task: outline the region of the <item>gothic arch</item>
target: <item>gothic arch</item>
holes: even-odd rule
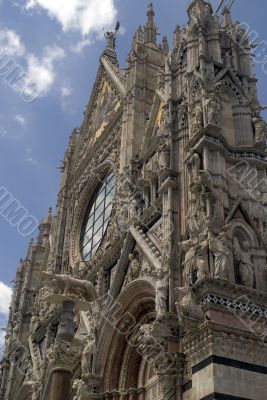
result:
[[[251,227],[247,222],[240,218],[235,218],[230,222],[229,227],[229,229],[228,234],[229,232],[229,237],[233,240],[235,235],[239,235],[240,237],[243,241],[247,240],[249,243],[251,247],[258,247],[258,241],[257,236],[253,229]]]
[[[197,22],[191,26],[188,33],[188,41],[198,41],[199,25]]]
[[[139,279],[127,285],[110,308],[110,311],[100,323],[100,331],[98,343],[98,351],[96,352],[95,369],[103,378],[103,384],[102,391],[107,392],[121,390],[127,390],[131,388],[137,388],[139,373],[143,359],[136,349],[136,335],[140,326],[146,323],[149,323],[155,319],[155,290],[153,284],[147,281]]]
[[[236,104],[243,104],[243,100],[242,96],[235,84],[227,80],[222,80],[216,84],[216,89],[217,87],[219,91],[225,90],[224,91],[229,94],[235,103]]]
[[[250,256],[252,256],[255,254],[255,250],[258,246],[257,235],[248,223],[244,219],[237,217],[232,220],[229,225],[228,235],[229,235],[232,245],[232,278],[234,282],[240,285],[244,284],[243,279],[242,267],[241,269],[240,264],[241,258],[243,261],[244,253],[246,256],[246,260],[254,264],[254,283],[252,283],[250,287],[254,287],[255,283],[257,285],[257,262],[255,258]],[[243,256],[240,255],[243,254]]]

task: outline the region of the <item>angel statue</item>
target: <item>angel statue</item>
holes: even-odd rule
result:
[[[114,51],[116,44],[116,36],[120,28],[120,22],[117,22],[115,29],[115,31],[106,31],[104,35],[107,40],[107,47],[113,49]]]

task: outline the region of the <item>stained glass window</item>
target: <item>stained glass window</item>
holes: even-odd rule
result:
[[[112,202],[115,194],[116,180],[114,173],[112,172],[108,174],[97,188],[90,203],[85,216],[81,234],[80,245],[81,254],[84,261],[87,261],[91,259],[98,249],[105,234],[112,209]]]

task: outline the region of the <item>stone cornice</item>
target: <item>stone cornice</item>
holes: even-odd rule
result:
[[[248,160],[255,163],[260,165],[262,167],[266,167],[267,158],[266,157],[266,153],[257,147],[233,147],[227,144],[226,140],[222,136],[218,127],[208,126],[204,128],[197,134],[189,141],[185,148],[186,151],[193,147],[197,150],[201,150],[205,146],[212,148],[215,150],[221,150],[224,154],[224,156],[232,161],[235,159],[238,161],[244,160]]]
[[[228,298],[234,301],[240,299],[245,298],[255,305],[266,309],[267,299],[267,293],[259,290],[249,288],[239,285],[231,283],[229,281],[207,277],[205,277],[197,282],[194,286],[194,291],[198,302],[206,298],[207,295],[212,294]]]
[[[266,365],[267,351],[266,342],[260,341],[258,337],[253,333],[215,323],[210,321],[207,321],[199,326],[193,331],[184,336],[182,343],[183,350],[191,362],[192,366],[202,361],[211,355],[215,355],[232,358],[239,361],[243,361],[263,366]]]

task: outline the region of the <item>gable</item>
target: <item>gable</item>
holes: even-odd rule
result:
[[[87,151],[93,147],[95,143],[99,141],[103,134],[115,123],[122,111],[122,101],[125,91],[123,75],[118,66],[109,62],[106,56],[102,56],[96,79],[89,102],[84,113],[84,120],[81,128],[77,159],[78,165],[85,157]]]

